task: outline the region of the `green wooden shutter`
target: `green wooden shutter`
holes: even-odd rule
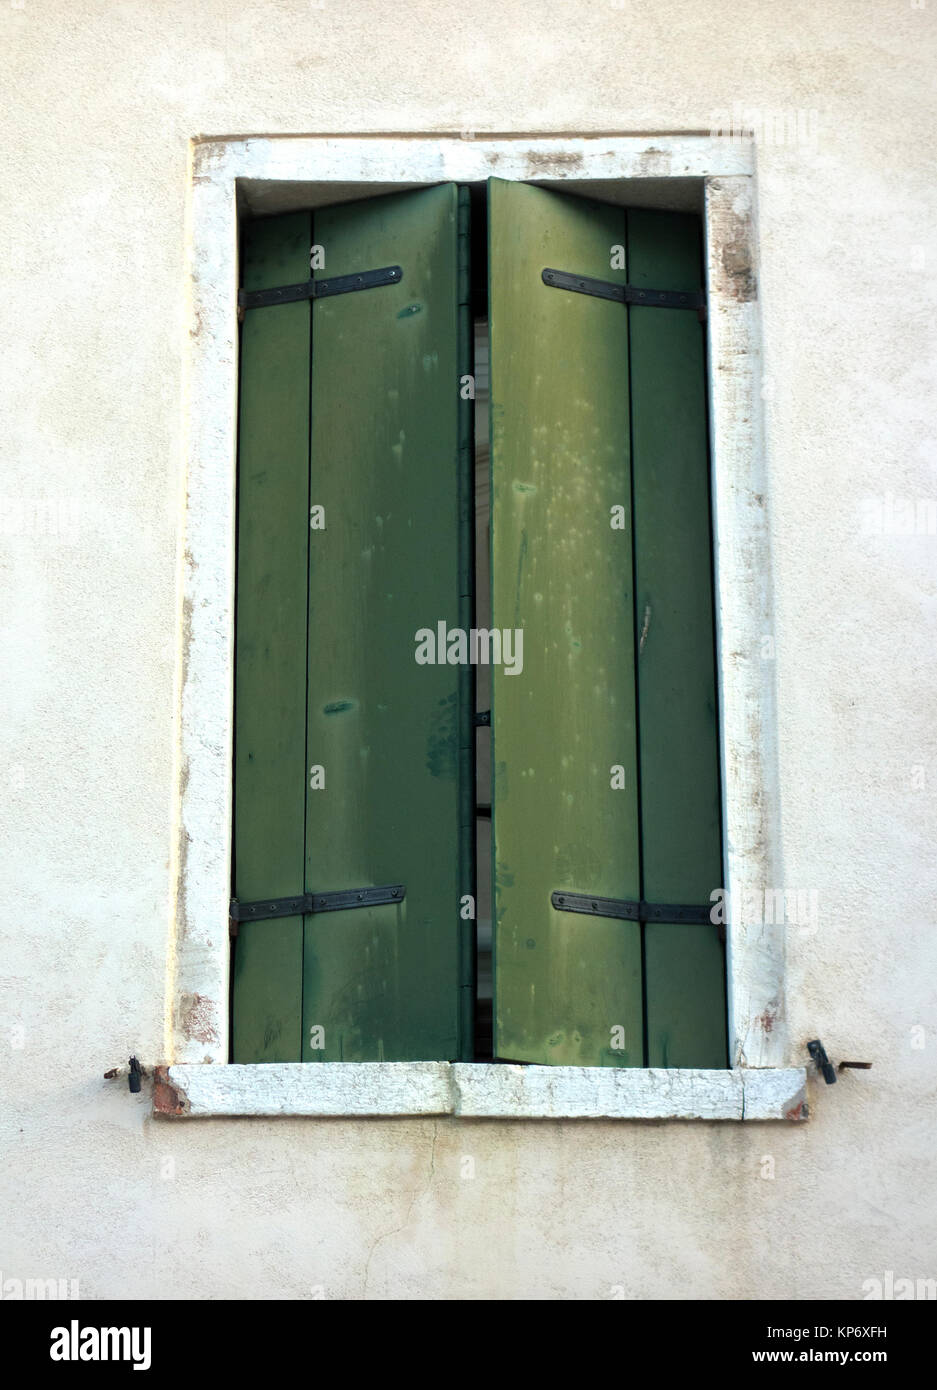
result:
[[[615,899],[704,905],[721,878],[703,333],[694,312],[638,307],[546,287],[540,277],[547,267],[614,282],[664,289],[699,288],[700,262],[695,218],[607,207],[525,185],[490,181],[490,258],[493,626],[524,629],[524,673],[495,672],[493,702],[495,913],[494,941],[495,1053],[522,1061],[611,1065],[725,1066],[724,956],[715,926],[630,922],[554,910],[550,895],[560,890]],[[623,508],[624,529],[611,527],[612,507]]]
[[[694,312],[636,306],[629,308],[635,525],[636,623],[640,635],[638,663],[643,887],[648,902],[704,904],[722,883],[721,830],[704,335]],[[716,925],[654,923],[645,926],[648,1066],[719,1068],[727,1065],[724,951]],[[700,223],[694,215],[628,210],[628,281],[640,288],[691,290],[701,285]]]
[[[460,919],[460,897],[474,892],[471,809],[472,689],[467,666],[417,665],[415,635],[419,628],[466,626],[470,610],[469,459],[459,377],[467,367],[466,201],[454,184],[435,188],[317,210],[308,229],[306,271],[283,276],[282,284],[307,278],[309,243],[325,248],[319,281],[396,264],[403,268],[399,283],[245,313],[245,350],[255,316],[270,321],[271,341],[291,308],[305,315],[306,341],[294,343],[300,379],[286,412],[307,413],[301,496],[306,555],[301,561],[302,616],[287,665],[292,699],[301,699],[303,725],[297,796],[293,779],[280,809],[281,781],[266,784],[267,813],[283,826],[294,874],[288,885],[264,871],[264,893],[293,893],[298,832],[300,885],[308,893],[404,883],[404,902],[306,915],[300,921],[242,923],[235,958],[235,1060],[270,1060],[271,997],[282,1001],[292,1061],[449,1059],[470,1054],[471,926]],[[285,508],[268,518],[245,491],[248,404],[256,400],[254,430],[275,465],[295,469],[274,443],[283,428],[283,402],[258,393],[242,385],[240,534],[257,526],[269,540],[257,577],[238,571],[238,643],[259,641],[272,597],[270,575],[292,563],[278,553]],[[267,739],[287,738],[266,728],[277,713],[272,690],[259,683],[249,700],[238,691],[238,772],[245,762],[244,720],[262,725]],[[266,950],[279,934],[290,941],[289,963],[274,971]],[[242,856],[256,856],[236,837],[236,896],[246,900]],[[310,508],[324,508],[324,529],[309,529]],[[253,814],[241,804],[246,782],[236,786],[237,821]],[[245,584],[259,589],[242,624]],[[296,697],[295,645],[301,652],[300,697]]]
[[[303,893],[306,712],[306,596],[309,534],[309,400],[310,310],[306,302],[246,311],[241,336],[239,433],[235,709],[234,889],[243,902]],[[302,918],[295,917],[240,924],[233,961],[233,1061],[299,1061],[301,1048],[302,962]],[[245,224],[242,246],[244,288],[251,291],[308,280],[312,219],[306,211]]]
[[[489,286],[491,401],[493,627],[524,629],[523,671],[512,676],[499,666],[493,672],[494,1049],[498,1058],[586,1065],[642,1065],[641,933],[636,923],[558,912],[551,907],[551,892],[562,889],[635,900],[640,888],[638,837],[631,532],[610,529],[612,506],[630,507],[628,344],[623,307],[614,302],[546,288],[540,272],[547,266],[624,283],[624,273],[610,270],[610,246],[625,243],[624,212],[521,184],[492,179],[489,185]],[[624,1029],[624,1050],[612,1051],[613,1028]],[[613,768],[623,768],[624,788],[613,787]]]

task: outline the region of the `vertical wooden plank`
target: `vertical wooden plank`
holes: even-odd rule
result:
[[[474,338],[471,299],[471,208],[469,187],[458,188],[458,230],[457,253],[458,298],[459,463],[459,597],[460,627],[469,632],[475,621],[474,446],[474,400],[465,387],[474,369]],[[474,916],[464,916],[460,906],[460,1029],[459,1058],[464,1061],[473,1060],[477,979],[476,958],[477,876],[476,851],[475,725],[476,692],[475,667],[467,666],[459,686],[459,840],[460,904],[464,896],[472,897]]]
[[[234,892],[243,901],[303,892],[306,707],[306,648],[310,314],[308,302],[247,310],[242,327],[239,423],[235,732]],[[240,924],[233,964],[233,1061],[238,1062],[299,1061],[301,1040],[302,918]],[[309,278],[310,214],[296,213],[245,223],[243,243],[244,287],[260,290]]]
[[[467,666],[417,664],[415,635],[420,628],[457,627],[465,611],[459,377],[459,223],[456,185],[443,186],[319,210],[314,217],[315,242],[325,248],[324,278],[397,263],[404,269],[399,284],[314,301],[310,503],[324,507],[325,528],[310,533],[308,768],[323,768],[323,788],[307,775],[306,888],[323,891],[402,882],[408,891],[404,903],[306,917],[303,968],[303,1060],[339,1061],[454,1059],[460,1057],[460,927],[463,728],[472,700]]]
[[[545,266],[625,282],[625,270],[611,268],[611,249],[625,242],[624,211],[495,178],[489,184],[493,626],[523,630],[523,671],[513,676],[497,666],[493,681],[493,828],[495,853],[494,1028],[496,1056],[530,1062],[590,1065],[643,1065],[640,930],[635,923],[555,912],[550,892],[562,889],[631,900],[639,895],[629,448],[627,319],[622,304],[549,288],[540,279]],[[611,529],[612,507],[623,508],[625,529]],[[622,768],[623,787],[613,787],[613,768]]]
[[[643,880],[647,901],[706,904],[722,879],[718,728],[715,680],[709,466],[707,440],[704,331],[695,314],[688,311],[633,307],[630,312],[633,471]],[[718,1068],[727,1065],[724,951],[715,925],[652,924],[645,927],[648,1066]],[[700,220],[692,215],[635,210],[628,212],[629,282],[641,288],[698,289],[701,284]]]
[[[477,805],[483,809],[476,819],[477,877],[476,961],[477,979],[475,1056],[486,1061],[492,1059],[492,897],[491,748],[491,666],[476,667],[476,712],[489,712],[489,724],[476,729],[475,787]],[[489,353],[487,307],[487,252],[473,259],[473,280],[484,273],[484,292],[481,305],[476,301],[474,331],[475,426],[475,625],[485,629],[491,629],[490,570],[491,537],[490,505]],[[487,206],[483,199],[479,213],[487,241]],[[473,251],[478,245],[477,228],[473,237]]]

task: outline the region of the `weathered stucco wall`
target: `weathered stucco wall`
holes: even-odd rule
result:
[[[2,1277],[77,1279],[85,1296],[861,1297],[866,1279],[937,1276],[934,1146],[937,952],[932,891],[937,745],[932,676],[937,620],[934,445],[936,0],[815,4],[555,3],[403,4],[159,0],[160,4],[14,0],[0,15],[5,176],[0,218],[5,344],[2,373],[3,861],[0,1069],[3,1090]],[[169,916],[176,591],[186,333],[186,172],[190,137],[234,133],[708,131],[731,117],[756,126],[765,404],[774,590],[780,762],[783,886],[817,893],[817,930],[789,934],[788,1019],[796,1048],[819,1034],[834,1057],[875,1063],[812,1092],[808,1125],[543,1121],[162,1119],[102,1072],[136,1052],[149,1067],[162,1060]]]

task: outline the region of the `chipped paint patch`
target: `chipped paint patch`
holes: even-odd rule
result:
[[[720,202],[718,236],[720,278],[719,291],[722,296],[740,304],[757,300],[757,279],[755,267],[754,233],[750,200],[746,198],[734,201],[726,200]],[[709,187],[716,192],[722,191],[724,180],[712,180]]]
[[[777,1011],[776,1007],[769,1007],[764,1010],[762,1014],[758,1015],[754,1021],[755,1027],[760,1028],[766,1035],[771,1033],[777,1019]]]
[[[726,244],[722,251],[722,262],[735,298],[741,302],[757,299],[757,285],[752,261],[750,241],[741,238],[736,241]]]
[[[645,609],[642,628],[639,640],[639,655],[643,653],[649,629],[651,614],[651,605],[647,602]]]
[[[182,993],[179,1004],[179,1028],[186,1039],[208,1045],[219,1042],[219,1034],[215,1018],[216,1012],[216,1003],[197,993]]]
[[[583,170],[584,165],[584,155],[578,151],[543,151],[527,150],[525,157],[529,170],[534,176],[557,170],[566,175]]]
[[[432,715],[426,750],[426,766],[432,777],[455,781],[458,744],[457,716],[458,712],[456,691],[440,700]]]
[[[327,715],[332,715],[349,712],[356,707],[356,702],[348,699],[332,701],[323,706],[323,712]]]
[[[181,1116],[190,1113],[190,1106],[185,1093],[177,1083],[170,1081],[168,1066],[158,1066],[154,1073],[153,1105],[155,1113],[173,1116]]]
[[[641,156],[638,162],[638,177],[666,177],[670,175],[672,166],[672,152],[652,145]]]

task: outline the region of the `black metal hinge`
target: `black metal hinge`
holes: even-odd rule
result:
[[[620,900],[555,890],[551,895],[551,903],[556,910],[640,922],[711,923],[712,904],[702,905],[682,905],[651,903],[640,900]]]
[[[702,310],[706,303],[704,291],[660,290],[624,285],[549,268],[542,270],[542,280],[547,286],[637,306]]]
[[[311,280],[297,284],[270,289],[253,291],[240,289],[237,303],[242,310],[327,297],[364,290],[400,282],[402,278],[402,269],[398,264],[386,267],[323,280]]]
[[[228,917],[235,922],[266,920],[291,916],[367,907],[402,902],[406,895],[405,885],[398,884],[321,893],[309,893],[280,898],[271,898],[247,903],[231,899]]]

